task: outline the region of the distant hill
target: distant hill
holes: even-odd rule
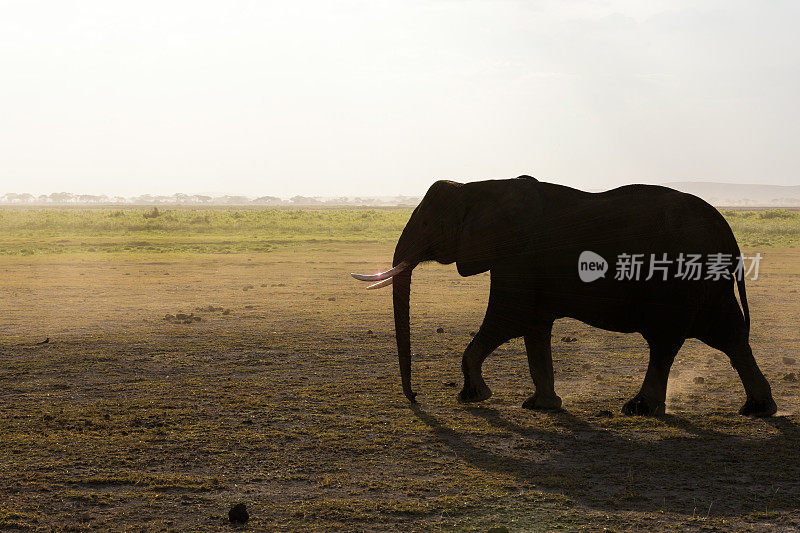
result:
[[[413,196],[337,197],[317,197],[295,196],[287,199],[274,196],[261,196],[256,198],[240,195],[187,194],[177,193],[169,196],[145,194],[136,197],[78,194],[58,192],[39,196],[26,193],[0,193],[0,205],[65,205],[154,206],[159,205],[222,206],[330,207],[363,206],[367,207],[416,206],[421,199]],[[714,182],[668,182],[663,185],[698,196],[716,206],[745,207],[800,207],[800,185],[793,186],[718,183]]]
[[[97,205],[122,206],[126,205],[139,206],[179,205],[198,206],[273,206],[296,207],[345,207],[349,206],[378,207],[390,207],[397,206],[414,207],[422,200],[418,197],[400,195],[394,196],[368,197],[317,197],[295,196],[291,198],[282,198],[274,196],[261,196],[256,198],[240,195],[229,195],[213,196],[205,194],[191,194],[177,193],[168,196],[146,194],[134,197],[79,194],[60,192],[37,196],[27,193],[10,193],[0,194],[0,205],[20,205],[43,206],[49,205],[70,206],[82,206]]]
[[[774,207],[800,207],[800,185],[795,186],[745,184],[737,184],[710,182],[670,182],[663,185],[698,196],[715,206],[751,206]]]

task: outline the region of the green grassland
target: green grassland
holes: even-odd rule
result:
[[[766,210],[752,211],[722,210],[723,214],[733,230],[740,245],[744,247],[761,246],[774,246],[795,247],[800,244],[800,211],[783,209],[768,209]]]
[[[410,215],[410,209],[292,209],[186,209],[133,208],[129,209],[0,209],[0,255],[28,255],[46,253],[118,252],[163,253],[234,253],[271,251],[276,245],[317,242],[389,242],[396,239]]]
[[[29,255],[47,253],[120,252],[159,253],[236,253],[269,251],[280,245],[315,242],[331,242],[389,243],[394,242],[411,214],[408,208],[384,209],[199,209],[177,208],[82,209],[30,209],[0,208],[0,255]],[[772,209],[757,211],[723,211],[742,246],[775,246],[794,247],[800,245],[800,211]]]

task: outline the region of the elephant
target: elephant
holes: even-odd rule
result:
[[[668,376],[674,359],[687,338],[695,338],[726,354],[742,382],[747,396],[739,414],[766,418],[778,411],[769,384],[759,368],[749,344],[750,317],[738,244],[728,223],[715,208],[698,197],[661,186],[632,184],[595,194],[521,175],[517,178],[461,183],[443,180],[434,183],[413,212],[396,244],[391,270],[375,275],[351,274],[359,280],[376,282],[367,288],[392,286],[395,331],[403,393],[414,404],[416,395],[411,386],[411,357],[409,315],[411,273],[421,262],[456,263],[458,273],[463,277],[489,272],[490,286],[486,317],[462,355],[463,386],[457,398],[462,402],[480,402],[493,394],[482,377],[482,363],[498,346],[514,338],[523,337],[535,392],[521,406],[537,410],[561,410],[562,399],[555,393],[550,335],[555,320],[566,316],[603,330],[640,333],[649,346],[649,363],[640,391],[621,408],[624,415],[664,415]],[[601,268],[604,261],[623,258],[652,258],[649,279],[597,271],[591,281],[580,279],[579,267]],[[737,259],[713,268],[715,275],[687,275],[689,254]],[[578,261],[587,253],[595,261]],[[656,275],[651,266],[661,259]],[[733,285],[737,283],[741,309]]]

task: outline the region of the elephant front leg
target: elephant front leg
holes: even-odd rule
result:
[[[482,331],[479,331],[467,347],[462,358],[462,369],[464,377],[464,385],[458,396],[459,402],[466,403],[477,402],[485,400],[491,397],[492,393],[482,377],[482,366],[483,362],[488,356],[500,343],[490,341]]]
[[[623,414],[632,415],[659,416],[665,414],[665,405],[668,377],[674,359],[683,343],[683,339],[678,340],[663,340],[659,341],[649,340],[650,348],[650,357],[647,371],[640,392],[623,406],[622,410]]]
[[[562,400],[554,391],[554,379],[551,348],[551,340],[552,322],[537,325],[524,337],[530,372],[535,388],[535,393],[522,404],[523,408],[535,410],[557,410],[561,408]]]

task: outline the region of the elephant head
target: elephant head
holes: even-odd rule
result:
[[[396,245],[392,268],[385,272],[373,275],[351,274],[358,280],[376,282],[366,288],[371,289],[392,285],[395,330],[403,391],[408,400],[414,403],[416,394],[411,387],[411,360],[409,314],[411,274],[414,266],[426,261],[436,261],[443,264],[456,262],[459,275],[470,276],[487,271],[500,262],[519,251],[520,240],[525,232],[520,232],[522,221],[528,219],[532,213],[519,213],[519,206],[538,205],[538,198],[535,188],[536,180],[524,175],[519,181],[520,187],[497,187],[497,182],[487,181],[463,184],[451,181],[438,181],[432,185],[409,219]],[[537,200],[534,204],[523,201],[525,196],[534,196]]]

